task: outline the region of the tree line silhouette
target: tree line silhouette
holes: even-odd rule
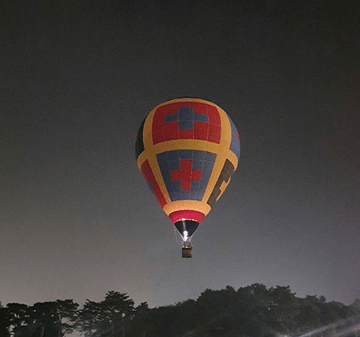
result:
[[[309,296],[298,299],[288,286],[279,286],[268,288],[264,285],[256,283],[236,290],[230,286],[220,290],[207,289],[195,300],[187,300],[173,305],[150,308],[146,302],[136,306],[127,293],[112,291],[106,292],[104,300],[97,302],[88,299],[81,308],[71,299],[37,303],[31,306],[17,303],[9,303],[5,306],[0,306],[0,337],[63,337],[77,330],[87,337],[248,337],[299,336],[310,331],[315,331],[305,336],[337,336],[335,331],[356,325],[360,328],[360,299],[348,306],[336,301],[327,302],[324,296]],[[359,329],[348,329],[346,336],[360,337]],[[326,326],[333,328],[320,328]]]

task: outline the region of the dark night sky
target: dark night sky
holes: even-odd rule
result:
[[[0,92],[0,302],[30,303],[69,298],[81,303],[87,298],[99,302],[109,290],[126,291],[137,304],[146,300],[151,307],[197,297],[205,288],[220,289],[229,284],[237,288],[257,282],[268,286],[289,285],[298,296],[317,295],[348,304],[360,297],[360,155],[360,3],[339,1],[183,1],[175,3],[167,0],[89,1],[23,1],[7,0],[1,5]],[[242,141],[240,164],[225,194],[202,224],[194,238],[194,256],[192,260],[181,259],[180,240],[174,233],[171,223],[159,207],[137,169],[134,152],[135,135],[142,120],[154,106],[165,100],[184,96],[201,97],[215,102],[227,111],[239,129]]]

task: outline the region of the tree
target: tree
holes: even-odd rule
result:
[[[32,322],[31,323],[31,318],[29,312],[29,307],[24,304],[12,303],[8,303],[6,308],[10,317],[10,331],[15,337],[20,336],[30,336],[29,326]]]
[[[72,299],[68,299],[64,300],[57,300],[56,303],[57,322],[58,330],[57,328],[58,333],[58,337],[64,336],[66,334],[73,332],[76,323],[78,318],[78,304],[74,303]]]
[[[314,330],[324,336],[332,336],[337,333],[351,337],[360,336],[357,330],[360,318],[360,300],[356,300],[352,305],[348,306],[334,301],[327,303],[326,298],[308,295],[304,298],[297,298],[288,286],[267,289],[265,285],[256,283],[236,290],[230,286],[220,290],[206,289],[197,300],[188,300],[172,305],[150,309],[145,301],[134,309],[134,302],[127,294],[114,291],[107,292],[103,301],[97,302],[87,300],[82,309],[78,311],[78,305],[71,300],[59,300],[51,302],[39,302],[31,306],[10,302],[5,308],[0,305],[0,337],[62,337],[71,332],[76,327],[88,337],[169,337],[272,337],[280,335],[300,335]]]
[[[67,333],[72,333],[77,317],[77,310],[78,304],[73,302],[73,300],[68,299],[66,300],[60,300],[49,302],[42,302],[36,303],[30,308],[31,316],[33,323],[32,323],[37,329],[36,336],[41,337],[63,337]]]
[[[84,332],[86,337],[96,337],[101,336],[101,331],[105,330],[101,324],[101,304],[87,299],[83,307],[80,311],[78,317],[79,315],[78,325],[80,330]]]
[[[110,291],[106,293],[104,301],[98,303],[89,300],[85,303],[84,307],[80,312],[80,328],[85,334],[85,336],[98,337],[121,337],[119,336],[125,337],[126,330],[134,314],[134,302],[127,294],[114,291]]]
[[[9,331],[11,323],[10,322],[10,316],[8,308],[4,308],[1,304],[1,301],[0,304],[0,336],[7,337],[11,336]]]
[[[147,331],[151,328],[152,324],[152,322],[150,314],[150,310],[147,302],[144,302],[135,308],[134,317],[134,318],[131,325],[132,329],[131,328],[132,334],[133,334],[140,337],[146,337]]]
[[[171,305],[169,306],[164,306],[151,309],[150,315],[151,321],[151,329],[149,335],[151,337],[166,337],[170,336],[174,337],[178,336],[179,332],[177,321],[177,311],[175,310],[175,306]]]
[[[360,315],[360,299],[356,299],[350,306],[351,309],[354,316]]]
[[[133,315],[134,311],[134,302],[126,293],[122,293],[114,291],[110,291],[106,294],[105,299],[102,303],[102,314],[104,319],[109,322],[111,334],[109,336],[114,337],[120,336],[120,331],[122,332],[122,336],[125,337],[125,331],[126,327],[129,323]]]
[[[296,317],[296,321],[299,331],[308,331],[312,330],[321,326],[322,316],[321,318],[322,312],[322,308],[325,302],[325,298],[318,298],[314,296],[307,295],[304,299],[299,299],[298,304],[299,302],[299,311]]]
[[[271,306],[271,294],[264,284],[255,283],[255,284],[242,288],[238,289],[237,294],[237,303],[236,307],[238,319],[237,321],[238,331],[246,335],[253,336],[268,336],[272,330],[269,317],[269,310]]]
[[[30,308],[31,312],[31,317],[33,320],[33,324],[36,328],[36,336],[39,337],[58,336],[58,320],[56,308],[56,302],[37,302]]]
[[[298,315],[299,311],[298,304],[298,300],[295,296],[295,293],[292,293],[289,286],[278,286],[275,288],[270,288],[270,299],[271,301],[269,318],[270,317],[272,322],[273,328],[277,331],[281,333],[288,334],[291,332],[297,332],[295,317]]]

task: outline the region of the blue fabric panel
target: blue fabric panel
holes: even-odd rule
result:
[[[165,152],[157,155],[157,160],[159,165],[161,169],[162,174],[165,184],[166,185],[168,190],[171,189],[173,189],[172,183],[169,166],[170,161],[169,163],[167,156],[168,158],[168,154],[169,153]]]
[[[192,159],[192,154],[193,150],[177,150],[179,154],[179,158],[182,159]]]
[[[195,161],[201,160],[205,160],[207,152],[203,151],[193,151],[193,155],[192,157],[194,161],[197,160]]]
[[[204,164],[202,172],[202,176],[201,183],[199,187],[199,193],[201,196],[202,197],[205,192],[207,185],[209,181],[210,176],[213,169],[214,162],[205,161]]]
[[[179,124],[179,129],[182,130],[186,130],[190,129],[190,130],[194,129],[194,121],[192,120],[186,120],[180,119]]]
[[[169,151],[164,153],[167,154],[167,157],[169,161],[174,160],[179,160],[179,152],[178,150],[176,151]],[[163,154],[160,154],[156,156],[162,155]]]
[[[173,113],[175,114],[171,114],[165,115],[165,123],[178,121],[179,119],[179,114],[177,113]]]
[[[171,171],[175,170],[179,170],[180,168],[180,164],[179,160],[173,160],[175,161],[170,161],[168,162],[169,166],[169,170]]]
[[[208,152],[206,152],[206,156],[205,160],[210,162],[214,163],[216,158],[216,154]]]
[[[204,114],[194,114],[194,120],[200,122],[204,122],[208,123],[209,122],[209,118],[208,115]]]
[[[165,152],[161,153],[157,156],[157,158],[158,162],[160,166],[165,165],[167,164],[168,160],[167,153]]]
[[[239,159],[240,155],[240,145],[239,140],[238,140],[236,135],[234,136],[232,136],[231,141],[230,150],[235,153],[235,154]]]
[[[180,195],[179,190],[174,190],[176,191],[172,191],[170,195],[170,191],[169,194],[172,201],[180,200],[181,199]]]
[[[195,150],[175,150],[173,151],[168,151],[163,153],[157,154],[157,159],[167,190],[172,201],[179,200],[197,200],[201,201],[207,186],[213,167],[216,158],[216,154]],[[201,175],[200,180],[190,180],[190,190],[182,190],[182,184],[181,180],[177,180],[173,181],[171,178],[171,171],[176,171],[181,169],[180,161],[183,159],[192,160],[192,165],[191,169],[194,171],[201,171]]]
[[[235,125],[229,116],[228,116],[231,126],[231,130],[232,134],[231,139],[230,149],[239,159],[240,153],[240,143],[237,137],[237,133],[238,133],[237,129]]]
[[[191,190],[188,190],[186,191],[181,190],[177,193],[179,193],[179,199],[177,200],[191,200],[190,196],[191,194]]]
[[[172,191],[177,193],[177,192],[181,190],[181,181],[172,181]]]
[[[194,119],[194,114],[193,107],[179,107],[179,120],[181,121],[185,120],[189,120],[193,121]]]
[[[204,162],[203,160],[195,160],[193,159],[192,165],[192,169],[195,170],[201,170],[201,171],[203,170]]]
[[[190,197],[191,200],[197,200],[200,188],[201,181],[192,181],[192,183]]]

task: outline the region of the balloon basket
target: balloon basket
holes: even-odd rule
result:
[[[192,247],[183,247],[182,250],[182,258],[192,258]]]

